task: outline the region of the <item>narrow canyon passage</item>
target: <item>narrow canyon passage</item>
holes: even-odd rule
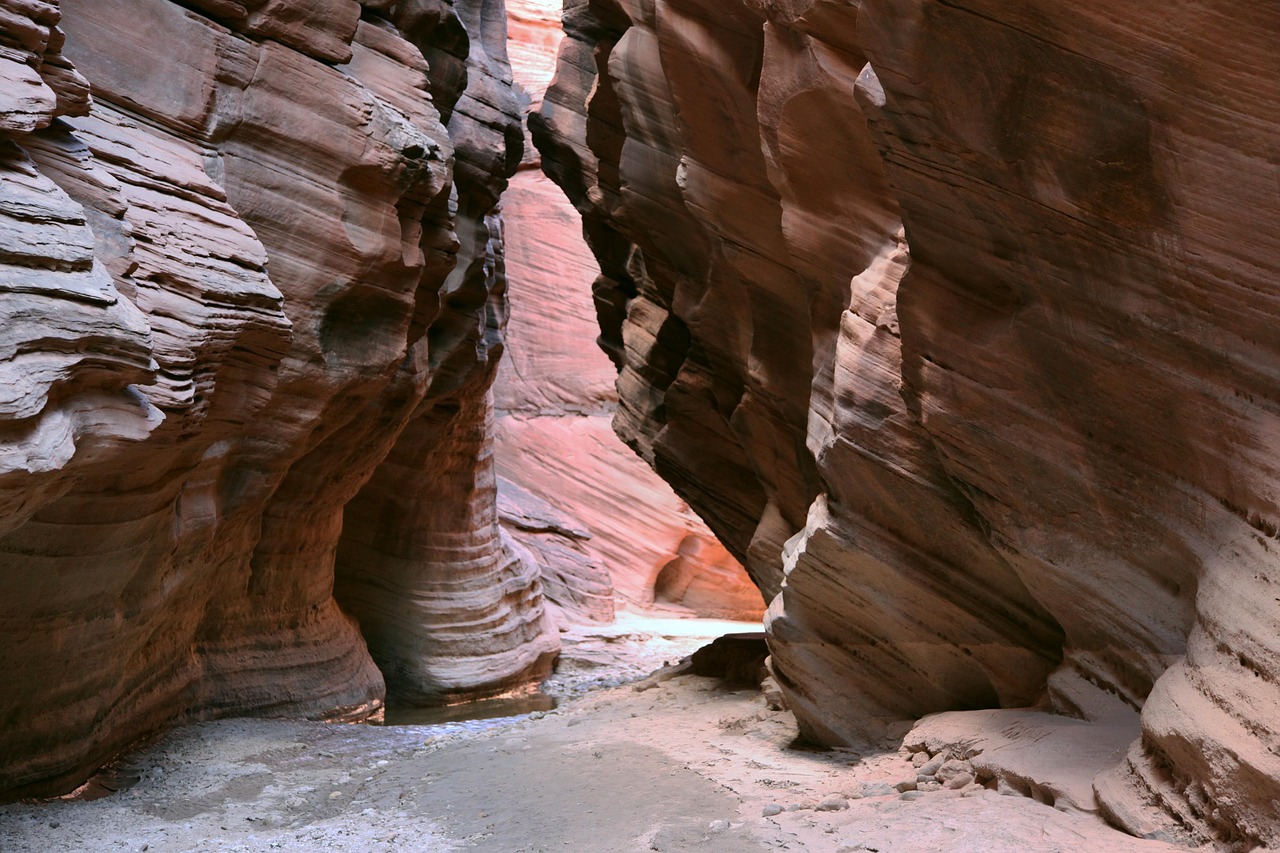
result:
[[[1280,851],[1280,53],[1280,9],[1252,3],[998,0],[0,0],[0,853],[63,851],[884,851]]]
[[[1156,851],[1182,848],[1124,836],[1078,808],[1054,808],[1008,786],[902,793],[895,787],[919,769],[895,737],[827,752],[794,746],[798,727],[789,712],[771,710],[757,686],[690,674],[652,680],[644,677],[726,632],[753,626],[704,620],[625,615],[617,624],[566,631],[565,661],[546,689],[563,697],[558,708],[499,719],[429,725],[359,726],[284,721],[232,720],[185,727],[126,759],[121,771],[132,786],[100,800],[0,806],[0,849],[10,853],[145,851],[149,853],[256,853],[260,851],[485,851],[489,853],[550,853],[558,851],[830,851]],[[1061,749],[1053,760],[1069,764],[1070,749]]]
[[[505,530],[540,568],[545,594],[559,620],[599,623],[612,619],[615,595],[623,609],[759,622],[766,604],[746,573],[683,499],[616,436],[612,425],[619,406],[616,368],[598,344],[600,329],[592,288],[601,270],[583,234],[582,219],[559,188],[543,174],[540,155],[526,129],[523,158],[502,199],[508,311],[503,357],[494,382],[495,455],[500,513]],[[538,112],[554,71],[562,36],[560,2],[516,0],[507,4],[512,71],[526,117]]]

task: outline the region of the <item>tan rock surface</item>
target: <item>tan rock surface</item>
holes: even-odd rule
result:
[[[132,740],[171,722],[244,713],[358,720],[380,711],[386,682],[432,700],[508,689],[544,674],[556,642],[543,613],[537,570],[511,555],[497,524],[486,391],[500,350],[504,311],[500,222],[491,212],[516,158],[517,120],[500,27],[467,1],[456,8],[361,14],[356,2],[171,3],[166,0],[68,0],[60,4],[4,0],[0,63],[0,246],[5,281],[0,296],[0,665],[8,687],[0,696],[0,790],[7,794],[65,790]],[[334,599],[336,559],[374,536],[381,551],[337,575],[346,613]],[[434,606],[412,615],[391,605],[434,596]],[[369,518],[391,487],[398,513]],[[452,55],[465,31],[471,52]],[[429,70],[424,53],[445,56]]]
[[[904,750],[933,759],[917,769],[916,778],[929,774],[942,781],[967,771],[981,785],[1030,797],[1062,811],[1099,812],[1093,784],[1094,777],[1118,765],[1139,732],[1138,715],[1130,709],[1105,720],[1091,722],[1025,709],[946,712],[928,716],[919,721],[903,740]],[[961,765],[950,774],[945,771],[949,764]]]
[[[1275,594],[1276,300],[1279,206],[1276,153],[1279,19],[1249,7],[967,2],[904,0],[753,2],[570,2],[558,75],[534,131],[548,170],[579,208],[604,275],[598,294],[604,338],[621,367],[618,431],[705,517],[769,597],[773,666],[808,738],[844,743],[880,721],[940,710],[1036,704],[1094,720],[1142,709],[1142,740],[1099,789],[1104,811],[1134,832],[1166,832],[1235,849],[1279,844],[1276,686],[1280,611]]]
[[[433,33],[437,42],[425,41],[434,98],[456,149],[453,204],[458,210],[456,267],[437,292],[421,294],[410,332],[427,327],[384,396],[367,410],[371,417],[382,417],[402,399],[419,395],[410,420],[374,477],[347,507],[338,558],[336,595],[358,618],[391,690],[414,702],[434,703],[505,692],[546,676],[557,648],[554,627],[544,614],[538,568],[513,549],[499,524],[493,451],[492,401],[488,393],[502,353],[507,312],[503,225],[495,207],[520,156],[519,114],[506,58],[504,17],[486,4],[465,4],[439,24],[424,9],[398,8],[392,19],[405,32],[420,39]],[[449,100],[459,70],[467,86],[453,102]],[[459,25],[472,35],[460,46],[450,29]]]

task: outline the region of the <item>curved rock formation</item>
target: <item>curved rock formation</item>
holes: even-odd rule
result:
[[[579,208],[603,274],[595,284],[605,346],[621,370],[617,430],[712,526],[772,600],[768,624],[774,667],[807,736],[825,743],[848,741],[885,721],[939,710],[1041,704],[1081,718],[1114,720],[1141,710],[1142,734],[1124,765],[1096,782],[1104,810],[1123,827],[1241,849],[1280,843],[1278,743],[1280,600],[1276,595],[1278,356],[1280,194],[1275,193],[1279,17],[1251,6],[957,2],[902,0],[752,2],[581,0],[568,3],[559,72],[534,131],[547,169]]]
[[[5,275],[0,287],[0,667],[7,679],[0,706],[0,789],[9,795],[62,792],[137,737],[173,721],[241,712],[359,720],[380,711],[386,685],[430,702],[505,690],[543,675],[556,648],[535,570],[507,549],[496,519],[487,390],[499,357],[505,312],[497,199],[520,156],[518,119],[506,61],[501,3],[479,2],[65,0],[61,3],[0,0],[5,23],[0,54],[0,242]]]
[[[537,152],[529,148],[503,199],[511,311],[506,354],[495,386],[498,431],[497,466],[510,486],[512,535],[539,556],[550,595],[576,619],[611,621],[614,607],[605,590],[610,584],[624,604],[646,608],[655,606],[716,618],[759,619],[765,604],[741,567],[667,484],[617,441],[609,425],[617,406],[616,371],[594,343],[598,330],[590,286],[600,270],[582,236],[581,219],[541,171]],[[560,33],[560,0],[508,0],[513,72],[535,111],[552,76]]]

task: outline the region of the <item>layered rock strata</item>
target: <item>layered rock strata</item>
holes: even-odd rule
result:
[[[502,201],[506,226],[506,265],[511,309],[506,352],[495,387],[498,432],[497,465],[506,483],[510,511],[504,515],[513,536],[532,552],[549,582],[547,588],[571,620],[611,621],[614,607],[604,590],[610,585],[623,605],[723,618],[758,619],[763,611],[762,598],[736,561],[668,485],[616,439],[609,424],[617,407],[616,371],[594,342],[598,331],[590,286],[600,270],[583,238],[581,217],[565,203],[563,193],[542,174],[537,152],[530,146]],[[538,108],[555,65],[556,46],[561,38],[559,0],[512,0],[508,3],[513,72],[532,112]]]
[[[508,549],[496,519],[487,390],[499,355],[505,310],[497,198],[519,158],[519,126],[505,58],[503,19],[491,3],[79,0],[58,3],[0,0],[4,23],[0,44],[0,242],[4,274],[0,289],[0,672],[0,790],[9,795],[63,791],[134,739],[173,721],[244,712],[358,720],[379,712],[386,686],[430,702],[509,689],[545,673],[556,642],[543,613],[537,572]]]
[[[902,0],[748,2],[579,0],[567,4],[559,72],[534,130],[547,170],[577,205],[603,274],[595,285],[605,345],[621,372],[617,431],[704,517],[772,600],[768,622],[774,668],[807,737],[831,744],[853,739],[885,720],[950,709],[1043,705],[1085,719],[1112,721],[1141,712],[1142,734],[1123,764],[1095,782],[1104,812],[1127,829],[1244,849],[1280,843],[1277,749],[1280,600],[1275,594],[1280,386],[1276,383],[1280,197],[1275,193],[1279,17],[1251,6],[957,2]]]

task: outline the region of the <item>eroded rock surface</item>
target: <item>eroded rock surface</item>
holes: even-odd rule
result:
[[[537,570],[509,549],[497,522],[488,395],[505,316],[498,196],[519,158],[518,114],[506,63],[504,19],[486,2],[431,3],[169,0],[0,1],[5,26],[0,41],[0,265],[0,659],[0,789],[11,795],[63,791],[136,738],[172,721],[244,713],[358,720],[379,712],[386,687],[429,701],[505,690],[544,674],[557,643],[543,612]]]
[[[742,568],[671,488],[618,440],[609,425],[617,406],[616,371],[594,342],[599,332],[591,286],[600,270],[582,235],[582,221],[559,189],[542,174],[536,150],[530,146],[502,201],[506,226],[506,265],[511,309],[506,352],[495,387],[498,433],[497,466],[509,489],[511,534],[534,555],[549,580],[548,593],[572,617],[598,622],[611,620],[614,608],[601,589],[610,584],[624,605],[675,609],[712,618],[759,619],[764,603]],[[556,48],[561,38],[559,0],[509,0],[513,73],[532,110],[538,109],[555,65]]]
[[[809,739],[845,743],[889,720],[944,710],[1039,705],[1094,721],[1141,709],[1142,733],[1125,762],[1097,782],[1103,811],[1129,830],[1239,848],[1278,844],[1280,621],[1276,543],[1280,272],[1280,195],[1276,195],[1280,17],[1240,3],[1223,6],[909,0],[751,2],[570,0],[558,75],[534,128],[547,171],[576,203],[603,274],[595,286],[605,347],[621,371],[615,428],[709,523],[772,601],[768,622],[774,669]]]

